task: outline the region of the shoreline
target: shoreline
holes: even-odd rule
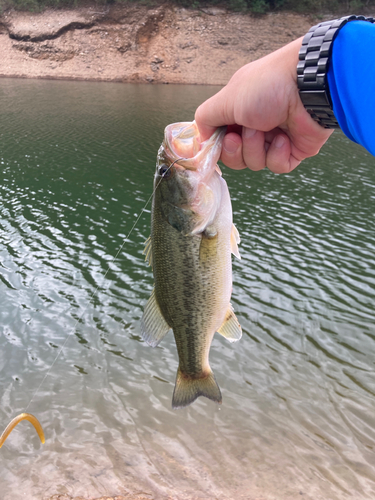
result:
[[[281,12],[267,14],[261,17],[255,17],[249,14],[229,12],[221,8],[213,7],[201,10],[188,9],[164,4],[154,8],[131,4],[119,5],[115,4],[98,10],[96,6],[57,10],[48,9],[40,13],[6,11],[0,17],[0,50],[3,56],[0,61],[0,77],[144,83],[225,85],[236,70],[247,63],[260,58],[306,33],[311,26],[318,21],[315,16]]]

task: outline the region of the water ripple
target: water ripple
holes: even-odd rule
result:
[[[0,286],[2,291],[0,353],[0,420],[4,425],[32,401],[29,410],[40,417],[48,439],[43,447],[27,427],[18,426],[1,451],[0,488],[7,500],[47,498],[55,494],[93,496],[142,493],[153,498],[258,498],[336,500],[351,498],[372,500],[375,495],[375,338],[374,315],[375,280],[374,159],[337,133],[320,154],[286,177],[267,172],[234,172],[223,169],[231,191],[236,224],[241,234],[241,261],[234,260],[233,306],[244,330],[242,341],[233,345],[215,335],[210,360],[224,396],[221,409],[202,398],[185,411],[173,412],[170,406],[177,366],[177,351],[170,333],[154,351],[139,338],[142,309],[152,289],[152,276],[141,252],[149,233],[149,207],[127,241],[130,230],[151,193],[155,157],[166,123],[191,119],[196,105],[217,89],[207,88],[3,80],[0,95],[2,115],[0,159],[2,170],[0,220]],[[54,362],[53,368],[35,397],[31,396]],[[57,352],[66,341],[65,349],[55,363]]]

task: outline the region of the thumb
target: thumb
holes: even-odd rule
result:
[[[221,91],[216,94],[199,106],[195,113],[195,119],[200,135],[201,140],[202,142],[209,138],[218,126],[230,125],[234,124],[233,118],[229,117],[226,111],[226,86]]]

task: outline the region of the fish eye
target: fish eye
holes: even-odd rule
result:
[[[171,170],[169,166],[165,164],[163,164],[159,167],[158,171],[159,175],[164,178],[169,178],[171,174]]]

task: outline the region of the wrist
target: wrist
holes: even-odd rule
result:
[[[330,129],[339,128],[339,124],[333,110],[333,105],[329,89],[327,76],[332,54],[333,43],[340,29],[346,24],[351,21],[359,20],[366,21],[373,23],[375,19],[352,15],[334,20],[322,22],[312,27],[303,39],[301,47],[299,51],[299,61],[297,65],[297,82],[301,100],[305,108],[314,120],[319,123],[322,127]]]

